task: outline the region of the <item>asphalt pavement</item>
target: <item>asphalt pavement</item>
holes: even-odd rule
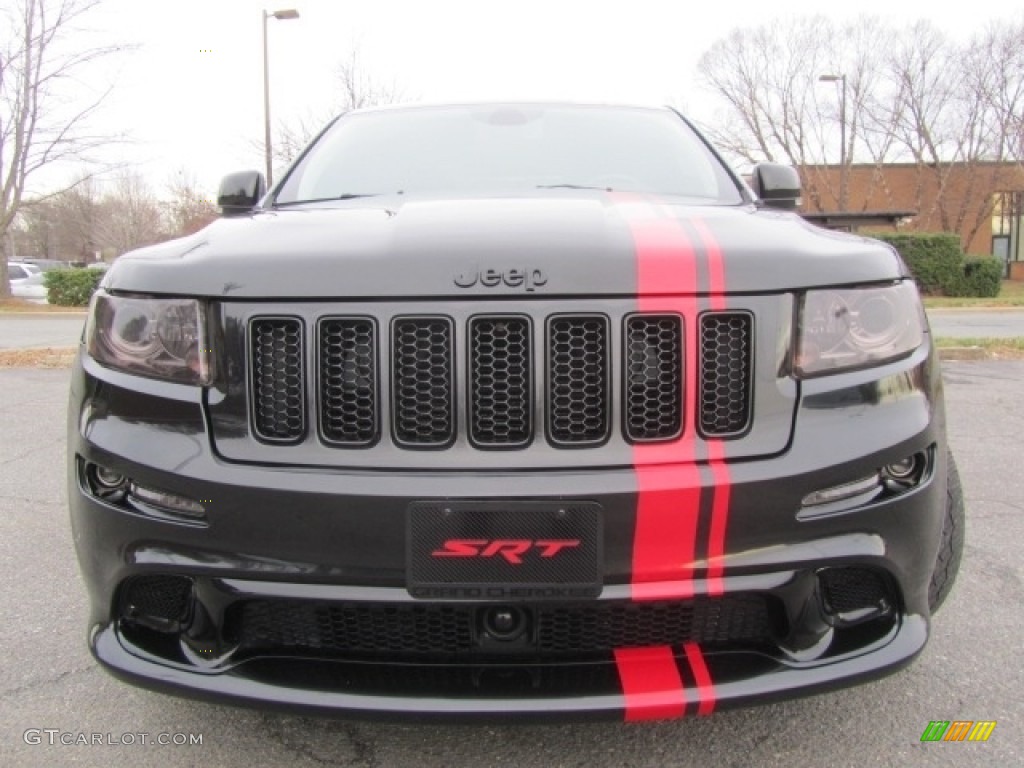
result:
[[[913,666],[884,680],[816,697],[665,723],[528,726],[410,726],[296,717],[178,699],[129,687],[101,671],[85,649],[86,600],[73,552],[64,492],[64,425],[68,380],[67,370],[0,369],[0,563],[0,641],[5,653],[0,672],[0,766],[92,765],[173,768],[180,766],[416,766],[558,767],[735,766],[1006,766],[1024,764],[1024,670],[1020,629],[1024,624],[1024,568],[1019,548],[1024,540],[1024,474],[1022,460],[1024,362],[946,363],[945,374],[951,438],[961,468],[969,510],[966,557],[959,582],[936,621],[931,642]],[[920,737],[930,720],[997,720],[988,743],[920,743]],[[166,733],[169,741],[201,737],[201,746],[142,744],[143,733],[148,743]]]
[[[929,309],[928,314],[933,334],[937,337],[958,338],[1001,338],[1024,337],[1024,309],[1015,308],[1000,310],[963,309]]]
[[[86,316],[85,312],[59,313],[0,313],[0,349],[59,347],[68,347],[76,345],[82,334]]]

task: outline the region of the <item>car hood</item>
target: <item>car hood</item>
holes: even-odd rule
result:
[[[827,285],[843,285],[900,278],[906,271],[892,248],[873,240],[827,231],[808,224],[795,214],[758,210],[751,206],[729,207],[702,206],[596,193],[496,199],[356,201],[261,211],[248,216],[221,219],[192,236],[125,254],[108,273],[102,284],[110,291],[248,299],[283,298],[491,297],[636,295],[642,283],[644,294],[702,293],[701,273],[713,250],[726,292],[772,292]],[[691,282],[639,280],[642,260],[673,260],[681,250],[689,251],[697,267]]]

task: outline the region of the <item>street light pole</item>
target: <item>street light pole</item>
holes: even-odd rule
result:
[[[822,82],[837,82],[841,84],[840,93],[840,138],[841,142],[840,163],[840,186],[838,203],[840,212],[845,211],[847,199],[847,175],[848,171],[847,164],[846,119],[847,91],[847,79],[845,74],[826,74],[817,78]]]
[[[267,184],[268,189],[272,186],[273,182],[270,105],[269,84],[268,28],[268,19],[272,17],[279,20],[291,20],[299,17],[298,11],[294,9],[286,9],[272,12],[262,11],[263,74],[264,97],[265,161]]]

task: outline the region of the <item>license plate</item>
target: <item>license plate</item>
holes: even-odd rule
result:
[[[600,596],[602,579],[602,518],[600,505],[592,502],[490,502],[414,502],[408,511],[407,587],[416,598],[502,600],[576,599]]]

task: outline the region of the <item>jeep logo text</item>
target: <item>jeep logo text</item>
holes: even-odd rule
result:
[[[538,287],[546,285],[548,278],[542,270],[530,268],[514,268],[503,271],[489,268],[470,272],[458,274],[454,279],[455,284],[462,288],[469,288],[478,284],[484,287],[496,287],[502,284],[512,288],[523,288],[530,293]]]

